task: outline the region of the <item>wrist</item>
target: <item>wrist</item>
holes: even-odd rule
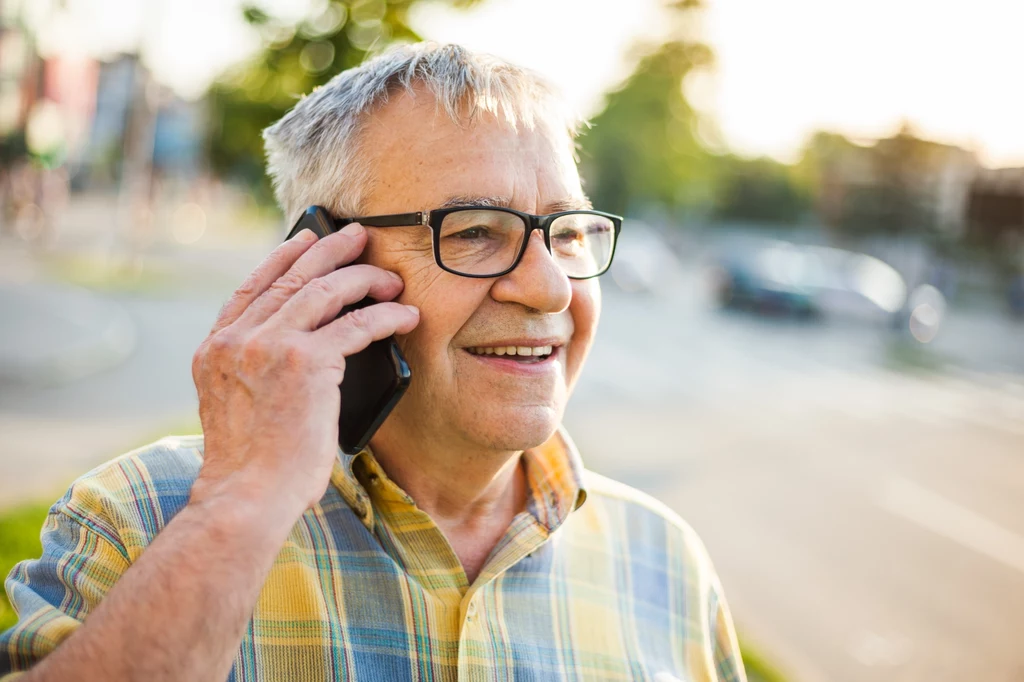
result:
[[[225,479],[209,480],[200,475],[193,485],[188,506],[205,518],[218,519],[230,527],[258,529],[261,534],[269,539],[279,536],[282,542],[309,505],[306,498],[292,493],[261,478],[253,477],[241,471]]]

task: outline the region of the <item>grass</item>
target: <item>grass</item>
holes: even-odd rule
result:
[[[39,557],[41,553],[40,533],[50,507],[63,493],[58,491],[51,498],[0,510],[0,581],[5,580],[16,563],[26,559]],[[197,416],[169,422],[167,427],[137,443],[124,448],[121,452],[127,452],[141,445],[155,441],[167,435],[181,435],[203,433]],[[16,616],[8,600],[6,590],[0,588],[0,632],[16,623]],[[120,453],[111,453],[112,457]]]
[[[758,651],[741,640],[740,645],[743,660],[749,682],[786,682],[786,677]]]
[[[924,374],[941,372],[948,364],[947,358],[926,344],[919,343],[911,339],[902,338],[891,340],[885,347],[883,358],[883,365],[896,371]]]
[[[0,574],[4,580],[16,563],[27,558],[41,556],[40,532],[47,515],[51,501],[20,505],[0,513]],[[4,591],[0,603],[0,632],[15,624],[16,616],[7,599],[6,591]]]
[[[155,293],[170,290],[175,284],[177,279],[169,271],[156,268],[141,261],[134,263],[126,261],[116,262],[95,256],[77,255],[62,255],[47,259],[45,267],[48,274],[58,280],[93,290],[110,293],[130,292],[135,293]]]
[[[161,261],[153,258],[141,257],[134,260],[124,257],[107,258],[99,254],[79,253],[51,255],[43,262],[44,271],[55,280],[105,294],[135,294],[151,296],[179,295],[183,292],[198,292],[223,291],[226,297],[239,283],[232,274],[221,272],[214,268],[193,263]]]

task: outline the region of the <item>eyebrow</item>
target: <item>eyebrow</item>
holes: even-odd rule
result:
[[[511,208],[511,198],[503,196],[461,195],[452,195],[441,206],[441,208],[449,208],[472,205],[499,208]],[[571,210],[589,210],[593,208],[591,201],[585,196],[579,197],[569,197],[551,202],[544,207],[544,213],[554,213]]]

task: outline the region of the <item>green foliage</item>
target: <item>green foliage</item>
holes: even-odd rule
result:
[[[229,74],[211,89],[209,103],[212,122],[209,152],[212,166],[218,174],[246,182],[255,188],[257,197],[267,202],[271,200],[270,186],[264,172],[264,156],[261,132],[291,108],[300,97],[326,82],[337,73],[361,63],[367,54],[394,42],[411,42],[420,38],[408,24],[409,9],[417,0],[322,0],[309,16],[297,25],[286,24],[258,4],[247,5],[243,11],[244,20],[261,36],[264,47],[253,60]],[[475,0],[446,0],[450,5],[463,6],[474,4]]]
[[[715,217],[724,220],[787,222],[799,221],[811,207],[809,194],[791,167],[768,158],[760,158],[749,160],[732,155],[726,155],[718,158],[713,203],[713,213]]]
[[[754,649],[746,642],[741,639],[740,646],[745,669],[749,682],[785,682],[786,677],[758,651]]]
[[[40,533],[49,508],[49,503],[38,503],[17,507],[0,514],[0,576],[5,579],[16,563],[28,558],[35,558],[41,555]],[[16,616],[9,602],[5,591],[0,591],[0,632],[10,627],[16,622]]]
[[[672,39],[646,54],[622,86],[607,96],[605,108],[592,120],[592,128],[581,137],[581,170],[593,202],[605,210],[627,214],[654,208],[671,213],[696,209],[724,220],[789,222],[801,219],[808,211],[811,193],[804,178],[791,168],[766,158],[747,160],[731,155],[714,155],[706,149],[698,132],[702,120],[688,100],[683,85],[688,76],[711,67],[715,58],[709,47],[688,37],[685,27]],[[701,0],[677,0],[667,4],[682,27],[702,8]]]
[[[17,130],[0,138],[0,168],[6,169],[11,167],[15,162],[25,158],[28,154],[27,144],[23,130]]]
[[[589,193],[595,204],[606,210],[624,213],[652,204],[672,209],[688,207],[699,203],[708,196],[711,158],[698,141],[696,131],[698,117],[686,98],[682,86],[684,78],[696,69],[709,66],[713,58],[709,47],[698,42],[678,39],[666,43],[642,59],[633,73],[620,88],[608,95],[605,108],[592,121],[592,128],[582,136],[580,142],[582,171]],[[697,5],[693,2],[678,3],[680,11],[689,11]]]

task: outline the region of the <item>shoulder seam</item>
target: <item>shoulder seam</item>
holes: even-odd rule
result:
[[[61,514],[73,522],[83,526],[94,532],[98,537],[102,539],[125,560],[127,564],[131,565],[131,560],[126,550],[118,538],[114,536],[77,510],[72,508],[71,503],[56,507],[53,513],[57,514]]]
[[[589,483],[594,485],[587,485],[587,494],[618,500],[636,505],[660,516],[667,522],[688,534],[695,534],[693,528],[676,512],[659,500],[650,495],[625,484],[587,469],[585,475]]]

